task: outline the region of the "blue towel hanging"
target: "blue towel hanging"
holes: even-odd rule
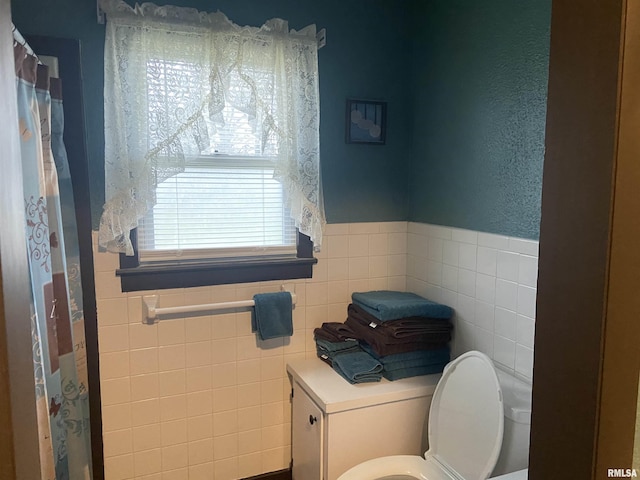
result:
[[[292,298],[290,292],[285,291],[273,293],[257,294],[253,297],[255,305],[252,311],[251,323],[252,325],[252,332],[257,332],[258,337],[262,340],[266,340],[274,338],[289,336],[293,335],[292,312]]]

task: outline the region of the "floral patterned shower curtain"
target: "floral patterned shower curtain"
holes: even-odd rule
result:
[[[50,78],[47,67],[38,64],[37,58],[27,54],[24,46],[17,44],[14,49],[25,206],[28,261],[32,289],[31,319],[40,451],[41,480],[89,480],[91,476],[91,462],[88,397],[84,332],[75,217],[66,155],[62,141],[63,116],[59,80]],[[62,186],[58,186],[58,169],[61,173]]]

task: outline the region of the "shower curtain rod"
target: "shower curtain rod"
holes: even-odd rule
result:
[[[26,40],[19,31],[16,26],[12,22],[12,29],[14,41],[24,46],[25,47],[28,54],[33,56],[37,58],[37,56]]]

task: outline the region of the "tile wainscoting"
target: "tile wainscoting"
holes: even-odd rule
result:
[[[289,382],[284,366],[291,359],[315,355],[312,330],[326,321],[344,321],[351,292],[373,289],[406,289],[407,222],[402,222],[328,225],[323,250],[318,256],[312,279],[295,281],[297,304],[294,310],[294,334],[290,339],[259,342],[251,332],[249,311],[161,320],[155,325],[142,325],[142,295],[158,293],[160,307],[251,299],[255,293],[278,291],[282,281],[145,292],[122,293],[115,272],[119,262],[116,254],[98,253],[94,234],[94,253],[98,315],[106,480],[227,480],[246,477],[287,468],[291,459]]]
[[[231,480],[287,468],[291,457],[289,383],[285,368],[290,359],[316,356],[312,330],[325,321],[344,321],[351,292],[381,289],[410,290],[450,305],[456,310],[454,348],[456,355],[474,347],[525,378],[531,379],[537,267],[537,242],[437,226],[403,222],[328,224],[324,246],[314,270],[313,278],[294,282],[298,301],[294,311],[294,334],[290,339],[260,342],[250,330],[250,311],[184,317],[142,325],[142,295],[158,293],[161,307],[250,299],[255,293],[278,291],[282,281],[144,292],[122,293],[115,272],[118,265],[118,255],[98,252],[94,233],[94,252],[98,315],[106,480]]]
[[[523,379],[531,382],[532,377],[538,258],[538,242],[531,240],[426,224],[408,223],[407,290],[411,291],[451,306],[455,309],[453,351],[456,356],[471,349],[482,351],[499,364]]]

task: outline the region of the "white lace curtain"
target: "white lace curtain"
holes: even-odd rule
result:
[[[105,152],[106,199],[99,229],[99,244],[111,251],[133,254],[129,233],[155,204],[155,191],[157,184],[184,170],[187,161],[206,152],[210,145],[209,138],[224,126],[223,108],[228,105],[249,116],[252,130],[259,135],[261,149],[277,156],[274,177],[282,183],[287,207],[301,232],[310,236],[316,247],[320,247],[325,220],[320,177],[319,152],[319,104],[317,48],[315,24],[298,31],[289,30],[287,22],[281,19],[268,20],[261,28],[237,26],[221,13],[204,13],[194,9],[145,3],[131,7],[121,0],[101,0],[101,6],[107,15],[105,47]]]

